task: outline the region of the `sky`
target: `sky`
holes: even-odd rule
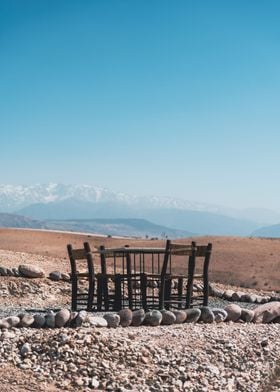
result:
[[[1,136],[0,171],[0,184],[29,184],[53,182],[100,185],[113,190],[138,195],[155,194],[240,208],[251,207],[262,207],[280,210],[279,200],[280,188],[279,174],[280,162],[280,26],[279,22],[280,4],[279,0],[211,0],[79,0],[0,0],[0,132]]]

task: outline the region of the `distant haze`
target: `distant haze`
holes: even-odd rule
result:
[[[0,184],[0,212],[14,214],[11,218],[12,227],[20,227],[20,221],[18,215],[25,217],[22,221],[22,227],[30,227],[33,223],[37,227],[48,227],[80,231],[92,231],[106,233],[110,230],[116,234],[133,233],[138,235],[148,233],[153,235],[166,233],[173,237],[194,235],[235,235],[248,236],[265,226],[273,224],[280,223],[280,214],[272,210],[266,209],[247,209],[241,210],[210,204],[169,197],[151,196],[137,196],[111,191],[100,186],[82,185],[51,184],[38,184],[30,186]],[[4,227],[10,226],[5,214],[3,222]]]

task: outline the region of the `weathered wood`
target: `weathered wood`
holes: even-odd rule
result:
[[[142,306],[145,311],[149,310],[148,309],[147,304],[147,277],[145,273],[141,273],[140,276],[141,295],[142,299]]]
[[[208,272],[211,254],[212,249],[212,245],[210,242],[207,246],[204,263],[203,272],[203,291],[204,297],[203,302],[203,306],[208,306],[209,292],[209,277]]]
[[[192,253],[189,257],[188,268],[188,279],[187,284],[186,303],[186,308],[190,308],[191,306],[192,299],[194,274],[195,267],[196,247],[196,243],[194,242],[192,242]]]
[[[131,260],[131,256],[132,255],[128,254],[127,253],[126,257],[127,277],[128,295],[129,308],[132,309],[133,307],[133,295],[132,278]]]
[[[122,290],[121,286],[122,282],[122,278],[120,274],[116,274],[115,281],[115,290],[113,307],[115,311],[117,311],[121,310],[122,306]]]
[[[86,253],[85,249],[73,249],[72,247],[72,254],[75,260],[77,260],[86,259]]]

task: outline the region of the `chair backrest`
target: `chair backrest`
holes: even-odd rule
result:
[[[71,272],[71,277],[73,277],[77,276],[80,272],[78,268],[80,267],[84,270],[86,268],[86,272],[91,275],[95,274],[94,273],[94,268],[92,254],[90,246],[88,242],[84,242],[84,248],[80,248],[74,249],[71,244],[68,244],[67,247],[68,255],[70,260]]]
[[[82,308],[86,308],[88,311],[92,310],[94,290],[94,285],[93,281],[94,277],[94,270],[93,259],[89,243],[85,242],[84,244],[84,248],[74,249],[71,244],[68,244],[67,247],[71,268],[72,299],[72,304],[71,306],[72,310],[77,310],[78,306],[82,306]],[[80,292],[79,287],[79,282],[80,278],[84,279],[85,277],[88,281],[88,289],[87,293]],[[80,266],[82,267],[83,271],[79,271]]]

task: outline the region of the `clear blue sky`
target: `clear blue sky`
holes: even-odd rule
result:
[[[98,184],[114,190],[137,194],[167,195],[237,207],[261,206],[279,209],[280,179],[280,107],[280,2],[276,0],[220,0],[174,0],[91,0],[50,0],[0,0],[0,128],[1,134],[0,183],[25,184],[53,182]]]

